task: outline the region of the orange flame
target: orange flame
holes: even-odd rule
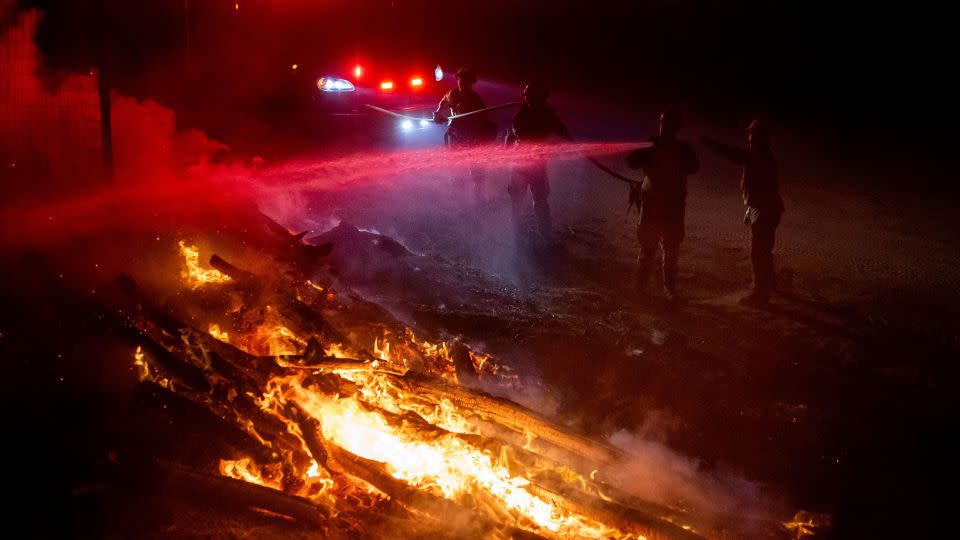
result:
[[[784,527],[791,533],[794,538],[799,540],[808,536],[815,536],[818,529],[829,527],[831,523],[830,515],[825,514],[808,512],[801,510],[795,514],[791,520],[783,523]]]
[[[134,360],[133,364],[137,370],[138,379],[142,382],[147,381],[151,382],[171,391],[175,391],[174,383],[169,378],[163,377],[150,367],[150,361],[139,345],[134,353]]]
[[[323,423],[324,437],[350,453],[385,464],[388,474],[413,486],[455,501],[461,500],[479,491],[487,493],[508,513],[521,516],[516,525],[562,537],[589,538],[603,538],[623,536],[619,531],[588,518],[569,511],[528,491],[530,480],[514,474],[494,457],[453,434],[423,439],[413,428],[392,426],[383,415],[364,406],[354,397],[341,398],[325,396],[303,387],[297,377],[272,380],[271,385],[275,390],[263,403],[265,408],[280,407],[289,400]]]
[[[266,479],[263,475],[259,467],[249,458],[243,458],[236,460],[220,460],[219,467],[220,473],[224,476],[239,479],[244,481],[279,490],[281,487],[279,483]]]
[[[352,355],[349,355],[343,345],[338,343],[327,344],[324,348],[324,354],[329,357],[340,358],[348,358]]]
[[[215,323],[210,323],[208,330],[210,335],[215,338],[226,343],[230,343],[228,332],[222,331],[219,325]]]
[[[271,378],[262,394],[254,398],[261,408],[286,424],[286,431],[301,442],[305,455],[312,456],[299,423],[286,417],[287,404],[295,405],[322,425],[322,438],[354,455],[381,463],[389,475],[416,488],[453,501],[477,507],[473,499],[480,497],[497,517],[512,516],[515,526],[547,536],[570,538],[615,538],[636,537],[572,511],[556,501],[537,495],[530,478],[534,471],[517,472],[504,455],[484,449],[470,437],[481,433],[473,412],[463,409],[441,395],[412,395],[387,374],[367,370],[341,369],[334,373],[356,384],[357,393],[347,397],[326,394],[313,386],[305,386],[306,374]],[[299,495],[333,504],[334,487],[346,489],[314,460],[296,467],[297,478],[287,478],[288,471],[246,457],[219,461],[220,474],[274,489],[292,489]],[[411,367],[457,383],[455,352],[460,355],[461,345],[419,340],[409,328],[400,335],[391,335],[389,331],[373,340],[373,368],[380,362]],[[216,324],[209,324],[208,332],[218,340],[229,342],[254,354],[286,355],[302,353],[307,341],[287,327],[285,319],[267,305],[260,324],[231,337]],[[179,242],[187,266],[184,277],[195,289],[207,283],[221,283],[231,279],[218,271],[200,268],[198,248]],[[469,351],[468,369],[509,379],[512,375],[489,356]],[[360,358],[349,344],[325,343],[324,352],[327,356]],[[157,378],[139,347],[133,361],[143,380]],[[425,436],[422,424],[396,420],[412,413],[439,429]],[[557,469],[569,482],[586,481],[571,469]],[[245,429],[265,445],[269,445],[249,422]],[[309,282],[316,292],[332,296],[332,292]]]
[[[223,283],[230,281],[230,277],[215,269],[205,269],[200,266],[199,259],[199,249],[195,246],[188,246],[182,239],[179,243],[180,251],[185,260],[186,268],[181,274],[184,279],[190,284],[194,290],[208,283]]]

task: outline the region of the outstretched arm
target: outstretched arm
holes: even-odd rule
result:
[[[629,168],[640,169],[649,166],[649,148],[640,148],[629,153],[626,157],[626,162]]]
[[[747,161],[748,155],[747,151],[741,148],[719,142],[709,137],[705,136],[701,138],[703,144],[726,159],[738,165],[742,165]]]

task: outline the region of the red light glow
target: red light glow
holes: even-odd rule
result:
[[[418,87],[423,85],[423,79],[419,77],[414,77],[416,78],[412,78],[410,82],[411,86]]]
[[[356,65],[353,71],[355,78],[359,79],[361,76],[363,72],[362,68],[360,65]]]
[[[393,89],[394,85],[392,81],[382,81],[380,85],[380,89],[384,91],[389,91]]]

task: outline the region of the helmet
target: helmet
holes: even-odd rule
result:
[[[672,109],[666,109],[661,113],[659,118],[660,128],[662,133],[672,133],[676,134],[683,125],[683,121],[681,113],[678,110],[670,108]]]
[[[545,101],[549,96],[549,90],[541,83],[534,81],[524,85],[521,91],[521,95],[531,101]]]
[[[758,119],[753,119],[748,126],[748,131],[751,137],[751,139],[759,142],[764,141],[769,141],[772,137],[768,123]]]
[[[468,84],[472,84],[477,82],[476,76],[474,72],[470,67],[464,66],[459,69],[456,73],[457,80],[461,80]]]

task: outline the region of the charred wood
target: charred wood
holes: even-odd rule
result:
[[[331,443],[326,443],[325,447],[333,469],[356,478],[378,489],[412,513],[432,519],[437,519],[447,523],[455,522],[469,526],[470,530],[458,531],[458,535],[465,537],[484,537],[497,528],[488,518],[472,510],[463,507],[444,498],[421,491],[389,475],[384,468],[382,463],[366,459],[346,451]],[[524,532],[526,538],[537,538],[537,536]],[[519,532],[519,529],[510,529],[510,533]]]
[[[414,413],[399,415],[363,404],[369,410],[375,410],[385,418],[389,425],[407,430],[414,429],[423,440],[433,440],[441,438],[457,438],[478,449],[484,450],[507,466],[512,472],[514,468],[525,471],[544,471],[549,474],[536,475],[536,482],[542,486],[537,493],[547,496],[546,500],[601,522],[612,524],[623,531],[656,530],[657,534],[668,532],[674,536],[649,537],[676,540],[692,540],[701,538],[686,531],[670,522],[669,518],[679,520],[680,516],[666,508],[632,498],[639,508],[605,499],[600,494],[601,487],[587,477],[580,477],[578,482],[566,482],[559,478],[560,464],[523,449],[498,440],[476,435],[452,433],[429,423]],[[522,475],[521,471],[510,474]]]
[[[157,401],[163,405],[173,417],[190,417],[194,423],[199,423],[201,429],[245,455],[250,457],[259,465],[278,462],[280,458],[277,452],[241,426],[243,422],[231,409],[213,403],[202,395],[180,391],[173,393],[153,382],[143,381],[138,388],[151,400]]]
[[[168,487],[177,491],[201,496],[205,500],[219,500],[228,505],[239,505],[263,509],[313,525],[324,526],[329,524],[330,511],[303,498],[287,494],[270,488],[231,478],[203,473],[178,465],[159,462],[155,466],[165,474]]]
[[[309,231],[302,232],[298,234],[292,234],[287,229],[265,214],[260,213],[261,221],[276,240],[276,255],[281,259],[293,265],[295,269],[305,273],[319,264],[320,260],[330,254],[333,248],[332,244],[328,243],[313,245],[305,243],[303,239]]]
[[[479,416],[489,418],[504,426],[523,433],[528,433],[597,463],[607,463],[621,456],[621,452],[614,448],[580,436],[567,433],[555,427],[552,423],[526,408],[513,402],[448,384],[427,375],[411,372],[402,377],[394,377],[396,381],[410,392],[432,394],[445,397],[462,409],[475,412]]]
[[[702,536],[676,525],[631,508],[589,496],[576,490],[566,489],[559,493],[536,484],[531,484],[526,487],[529,492],[566,510],[576,513],[626,532],[642,535],[649,540],[706,540]]]
[[[253,303],[267,288],[267,282],[271,284],[272,291],[270,300],[275,304],[278,312],[289,321],[296,335],[305,337],[312,336],[319,338],[321,343],[345,343],[345,337],[328,323],[322,315],[300,299],[295,287],[281,279],[268,280],[231,264],[215,253],[209,261],[212,266],[237,281],[239,287],[245,291],[247,303]]]
[[[211,256],[209,263],[211,266],[229,277],[233,280],[242,284],[255,284],[259,279],[253,274],[235,266],[225,260],[217,254]]]

